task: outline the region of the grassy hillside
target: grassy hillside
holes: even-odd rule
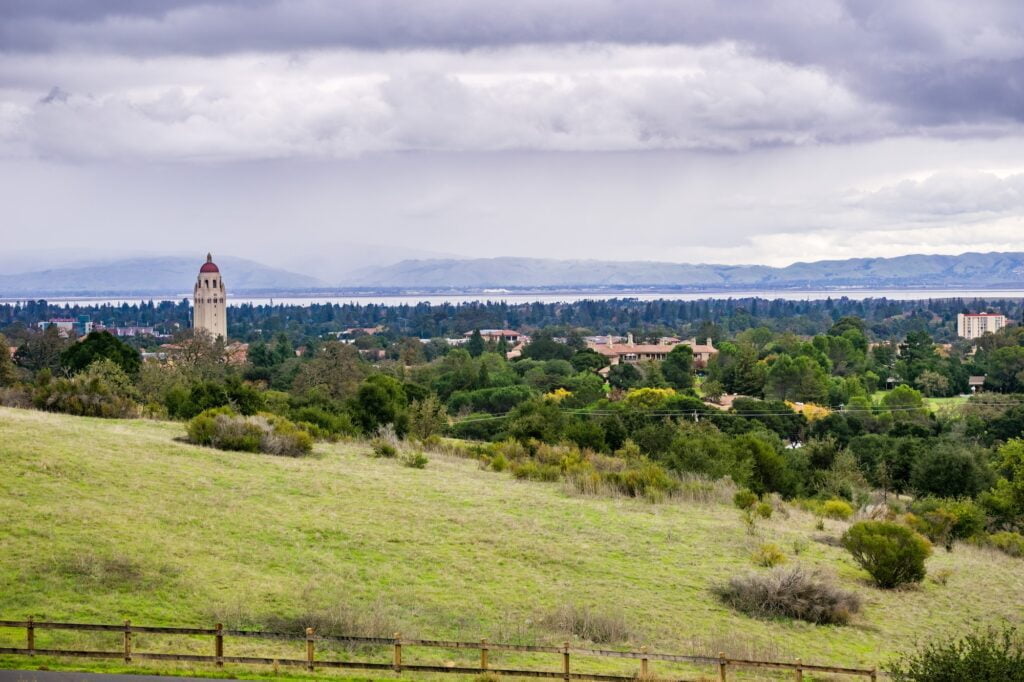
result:
[[[798,512],[762,523],[758,538],[748,535],[735,509],[724,503],[652,505],[639,501],[571,496],[559,484],[521,483],[462,459],[434,457],[425,471],[366,456],[359,444],[320,445],[312,458],[294,459],[202,449],[176,441],[182,425],[144,421],[106,421],[0,408],[0,620],[24,617],[147,624],[267,626],[273,613],[292,619],[304,613],[332,611],[363,629],[426,637],[561,642],[565,635],[545,622],[554,611],[574,604],[621,623],[630,632],[619,644],[682,652],[718,652],[871,666],[927,637],[1023,616],[1024,561],[963,546],[950,555],[940,550],[929,561],[929,571],[952,570],[945,586],[927,580],[920,588],[892,593],[874,589],[843,551],[822,541],[840,534],[844,524],[830,521],[825,531],[815,530],[813,518]],[[846,627],[751,619],[721,606],[707,589],[712,582],[753,568],[749,553],[764,540],[780,544],[794,561],[823,569],[864,597],[864,611]],[[0,630],[2,641],[21,641],[22,632]],[[9,657],[0,660],[7,668],[25,663]],[[796,558],[793,546],[807,545]]]

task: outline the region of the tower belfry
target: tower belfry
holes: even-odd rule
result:
[[[208,253],[206,261],[201,267],[194,290],[193,328],[206,330],[213,339],[220,337],[227,341],[226,306],[226,292],[219,268],[212,260],[212,254]]]

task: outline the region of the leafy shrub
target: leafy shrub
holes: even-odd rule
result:
[[[260,451],[269,454],[289,456],[296,456],[309,453],[312,449],[313,439],[311,434],[287,419],[276,415],[264,414],[250,419],[263,426],[265,424],[269,429],[264,427],[260,442]]]
[[[895,682],[1024,682],[1024,640],[1013,627],[1008,627],[1000,632],[991,630],[978,634],[972,634],[959,639],[929,643],[916,652],[904,655],[888,665],[887,670]]]
[[[983,532],[988,522],[984,509],[977,503],[970,499],[946,499],[930,497],[917,500],[911,506],[912,513],[920,520],[908,519],[908,524],[935,542],[951,546],[952,540],[965,540]]]
[[[549,482],[558,481],[561,477],[561,471],[558,466],[550,464],[540,464],[533,460],[528,460],[524,461],[511,463],[510,470],[516,479]]]
[[[109,359],[103,358],[95,361],[84,370],[70,378],[51,379],[48,374],[38,377],[32,400],[38,409],[76,415],[109,418],[138,417],[139,407],[136,401],[137,393],[129,377],[119,366]]]
[[[998,550],[1010,556],[1020,558],[1024,558],[1024,535],[1018,533],[1006,531],[990,534],[984,538],[983,544]]]
[[[881,521],[862,521],[851,526],[841,538],[841,545],[850,552],[856,562],[870,574],[880,588],[892,588],[908,583],[920,582],[925,577],[926,571],[924,563],[926,558],[931,555],[931,546],[927,539],[908,527],[896,523]]]
[[[501,472],[506,470],[509,466],[509,462],[501,452],[499,452],[492,457],[489,462],[489,465],[492,470],[496,472]]]
[[[671,495],[678,490],[679,484],[678,480],[669,475],[667,471],[656,463],[644,461],[630,466],[620,471],[612,471],[603,473],[601,478],[619,492],[631,497],[641,497],[653,501],[657,501]]]
[[[347,413],[336,414],[318,406],[305,406],[291,412],[289,416],[293,421],[307,423],[314,425],[326,436],[335,437],[349,437],[354,436],[359,432]]]
[[[188,441],[225,450],[256,452],[288,456],[298,456],[309,453],[312,448],[313,440],[311,435],[283,417],[267,414],[252,416],[241,416],[226,406],[204,411],[189,421],[187,427]]]
[[[774,510],[772,506],[769,502],[759,502],[754,508],[754,513],[761,518],[766,519],[770,519]]]
[[[855,594],[838,588],[826,580],[800,567],[777,569],[768,574],[755,574],[733,577],[726,583],[713,586],[712,591],[726,604],[742,612],[759,617],[789,617],[817,624],[845,624],[860,608],[860,598]]]
[[[396,445],[384,438],[376,438],[371,441],[371,445],[373,453],[376,457],[395,458],[398,454],[398,449]]]
[[[407,467],[419,469],[424,469],[430,460],[421,452],[417,451],[404,454],[400,459],[402,464]]]
[[[842,500],[834,499],[824,502],[821,509],[823,516],[831,519],[840,520],[848,520],[853,516],[854,510],[850,504]]]
[[[737,491],[733,498],[733,502],[736,507],[742,510],[752,509],[758,502],[758,496],[753,491],[746,489],[742,489]]]
[[[752,556],[754,563],[763,567],[771,568],[786,562],[787,559],[783,551],[777,545],[770,543],[766,543],[759,546]]]

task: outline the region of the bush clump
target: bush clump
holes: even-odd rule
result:
[[[744,510],[751,510],[758,502],[758,497],[753,491],[746,489],[741,489],[734,494],[733,501],[734,505],[739,509]]]
[[[988,521],[985,512],[979,504],[969,499],[944,499],[931,497],[918,500],[911,505],[911,513],[905,514],[904,521],[934,543],[942,545],[951,552],[954,541],[965,540],[983,533]]]
[[[398,456],[398,447],[384,438],[375,438],[371,443],[371,447],[375,457],[394,458]]]
[[[759,546],[752,556],[754,563],[763,567],[771,568],[786,562],[787,558],[783,551],[776,545],[772,543],[766,543]]]
[[[754,513],[759,517],[763,519],[769,519],[773,516],[774,509],[770,503],[762,501],[757,504],[754,508]]]
[[[1007,531],[1002,531],[985,536],[981,542],[985,546],[987,546],[1002,552],[1010,556],[1018,558],[1024,558],[1024,535],[1015,532]]]
[[[973,634],[957,639],[930,643],[915,652],[902,656],[888,665],[887,670],[895,682],[1024,682],[1024,638],[1011,626],[1001,631],[991,630],[978,634]]]
[[[209,446],[224,450],[255,452],[287,456],[300,456],[311,452],[313,440],[310,434],[285,418],[270,414],[261,414],[253,416],[241,416],[226,406],[204,411],[189,421],[187,428],[188,440],[195,444]]]
[[[726,583],[714,586],[711,590],[726,604],[749,615],[761,617],[789,617],[817,624],[845,624],[860,608],[860,599],[856,594],[841,589],[798,566],[776,569],[768,574],[755,574],[733,577]]]
[[[851,505],[843,500],[835,499],[831,499],[823,503],[821,507],[822,515],[828,518],[836,520],[848,520],[853,516],[854,511]]]
[[[878,586],[884,588],[894,588],[904,584],[921,582],[926,575],[925,560],[933,551],[927,539],[908,527],[896,523],[881,521],[862,521],[851,526],[841,538],[841,545],[850,552],[856,562],[870,574]]]
[[[403,466],[419,469],[424,469],[430,460],[422,452],[414,451],[402,455],[400,459]]]
[[[587,641],[599,644],[619,643],[627,641],[632,637],[633,633],[624,613],[618,609],[604,610],[574,604],[565,604],[538,618],[542,626],[563,636],[575,636]]]

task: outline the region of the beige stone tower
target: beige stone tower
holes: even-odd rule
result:
[[[206,330],[214,340],[221,336],[227,342],[226,297],[226,290],[218,267],[212,260],[212,255],[208,253],[206,262],[201,266],[194,291],[193,328]]]

